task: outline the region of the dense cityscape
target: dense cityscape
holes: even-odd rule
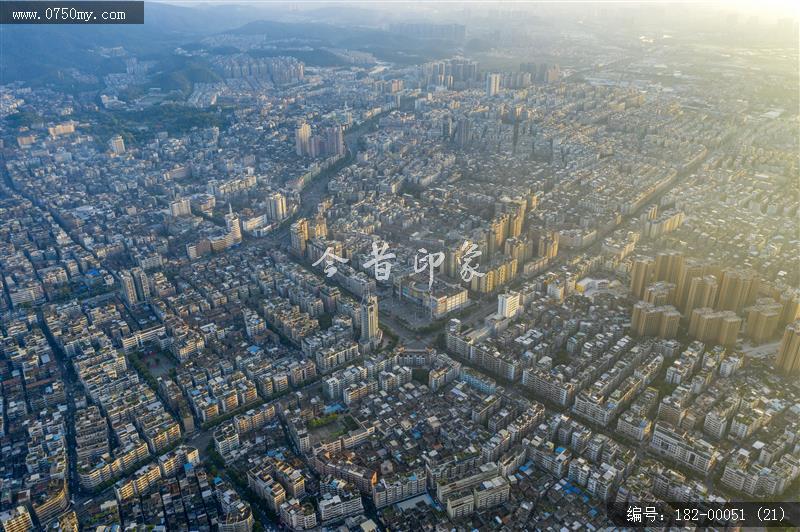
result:
[[[194,7],[145,4],[145,25],[179,9],[188,22],[179,32],[148,36],[156,54],[131,32],[67,38],[65,27],[48,26],[53,53],[85,53],[84,59],[36,61],[35,26],[3,26],[0,86],[0,274],[0,520],[3,530],[332,531],[415,530],[591,530],[621,527],[616,508],[670,516],[676,503],[791,502],[800,517],[800,153],[797,18],[757,16],[713,6],[688,22],[682,5],[519,4],[371,8],[323,4],[234,20],[201,11],[212,29],[202,30],[187,18]]]

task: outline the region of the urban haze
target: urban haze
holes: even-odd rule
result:
[[[0,31],[0,520],[4,531],[485,531],[800,527],[800,147],[798,11],[793,2],[362,2],[146,2],[143,24],[82,24],[101,8],[89,8],[70,24],[3,24]]]

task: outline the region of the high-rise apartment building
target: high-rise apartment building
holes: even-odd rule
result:
[[[238,243],[242,241],[242,236],[240,219],[237,214],[232,213],[234,212],[229,207],[229,213],[225,215],[226,227],[231,238],[233,244]]]
[[[645,289],[649,284],[654,272],[655,266],[655,262],[652,257],[644,256],[636,256],[633,260],[630,277],[631,281],[630,287],[631,293],[635,298],[640,299],[644,298]]]
[[[139,301],[147,301],[150,297],[150,286],[148,277],[142,268],[137,267],[132,269],[131,268],[131,273],[136,291],[137,297]]]
[[[644,295],[643,300],[657,306],[670,305],[674,302],[674,297],[676,286],[674,283],[663,281],[658,281],[647,286]]]
[[[684,262],[684,257],[683,253],[676,251],[665,251],[657,254],[655,261],[655,268],[654,273],[656,281],[666,281],[672,283],[677,283],[678,277]]]
[[[327,222],[325,218],[322,214],[318,214],[309,225],[309,229],[308,231],[310,239],[317,238],[325,239],[328,237],[328,233]]]
[[[344,139],[344,135],[342,127],[337,125],[330,127],[325,130],[325,142],[324,140],[326,156],[337,156],[344,155],[346,150]]]
[[[295,132],[296,154],[300,156],[308,156],[311,152],[311,127],[305,122],[298,126]]]
[[[267,216],[272,220],[277,221],[281,221],[286,218],[287,213],[286,204],[286,197],[280,192],[276,191],[269,194],[266,199]]]
[[[716,308],[719,310],[730,310],[738,313],[745,306],[753,302],[758,291],[759,279],[755,271],[750,269],[728,269],[723,271],[721,280]]]
[[[553,259],[557,256],[559,244],[559,233],[554,231],[547,231],[543,232],[534,232],[533,235],[535,242],[537,256]]]
[[[651,303],[645,301],[641,301],[634,305],[633,310],[631,326],[632,331],[639,336],[656,336],[667,339],[676,337],[681,314],[671,305],[665,305],[657,306]]]
[[[448,114],[442,121],[442,138],[445,142],[449,142],[453,135],[453,123],[452,119]]]
[[[119,274],[120,284],[120,288],[123,298],[129,305],[135,305],[138,301],[135,285],[133,277],[129,271],[121,271]]]
[[[758,344],[764,343],[774,337],[779,325],[783,306],[771,298],[761,298],[757,300],[755,305],[747,308],[747,312],[746,335],[753,343]]]
[[[497,313],[500,318],[511,318],[517,315],[520,308],[520,292],[512,291],[498,295],[498,309]]]
[[[378,300],[376,296],[372,295],[368,295],[364,299],[360,306],[361,336],[360,340],[363,342],[372,342],[379,337],[379,315]]]
[[[705,263],[699,260],[690,257],[685,259],[681,265],[677,276],[676,285],[676,296],[675,300],[678,307],[685,315],[689,315],[692,311],[686,312],[687,299],[690,289],[692,279],[705,276],[710,273]],[[716,296],[716,290],[712,302],[704,306],[712,306]]]
[[[464,147],[470,143],[472,135],[472,124],[469,118],[463,117],[456,122],[455,137],[455,141],[459,146]]]
[[[291,249],[297,256],[304,257],[306,253],[307,242],[309,238],[309,226],[307,218],[301,218],[292,224],[290,230]]]
[[[717,295],[717,283],[716,278],[712,275],[707,275],[702,277],[693,277],[689,282],[689,288],[682,307],[685,316],[690,317],[695,308],[712,307]]]
[[[497,95],[500,91],[501,75],[498,73],[488,73],[486,79],[486,96],[491,97]]]
[[[800,319],[791,324],[787,325],[781,342],[778,351],[777,361],[776,365],[784,374],[791,375],[795,375],[800,374]]]
[[[783,293],[780,298],[783,308],[780,323],[783,325],[791,323],[800,318],[800,289],[794,289],[788,290]]]
[[[110,149],[113,153],[118,155],[124,153],[126,150],[124,141],[123,137],[119,135],[116,135],[110,139],[109,144]]]
[[[119,272],[120,288],[124,300],[130,305],[135,305],[140,302],[146,301],[150,296],[150,291],[149,280],[145,272],[141,268],[137,267],[130,270],[123,270]]]
[[[18,505],[17,507],[4,512],[0,514],[0,519],[4,532],[27,532],[35,529],[30,515],[26,507],[22,505]]]
[[[178,217],[189,216],[191,213],[191,204],[189,198],[180,198],[175,200],[170,203],[170,214],[174,217]]]
[[[734,345],[741,327],[742,319],[732,311],[715,311],[713,308],[695,308],[691,315],[689,327],[689,335],[698,340],[707,343],[709,342],[729,347]]]

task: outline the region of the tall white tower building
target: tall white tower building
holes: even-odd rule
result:
[[[376,296],[370,294],[365,297],[361,304],[360,310],[361,314],[361,342],[371,342],[375,340],[379,337],[379,313],[378,300]]]
[[[229,213],[225,215],[226,226],[230,236],[232,237],[233,243],[237,243],[242,241],[241,223],[238,215],[234,214],[230,205],[229,206]]]

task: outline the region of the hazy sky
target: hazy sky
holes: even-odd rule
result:
[[[450,3],[455,9],[467,4],[510,7],[527,4],[606,4],[620,6],[627,4],[636,5],[651,4],[665,6],[673,5],[680,10],[687,5],[692,6],[728,9],[767,18],[791,17],[800,19],[800,0],[715,0],[709,1],[687,0],[526,0],[390,0],[371,0],[367,2],[350,2],[342,0],[296,0],[292,1],[280,0],[165,0],[164,3],[179,4],[239,4],[290,5],[296,8],[311,7],[334,4],[344,4],[368,8],[386,8],[394,10],[413,8],[415,4],[420,5],[440,4],[443,8]]]
[[[777,16],[791,16],[795,18],[800,18],[800,0],[765,0],[761,1],[747,0],[730,0],[726,2],[718,2],[719,5],[724,5],[731,8],[762,16],[772,15]]]

